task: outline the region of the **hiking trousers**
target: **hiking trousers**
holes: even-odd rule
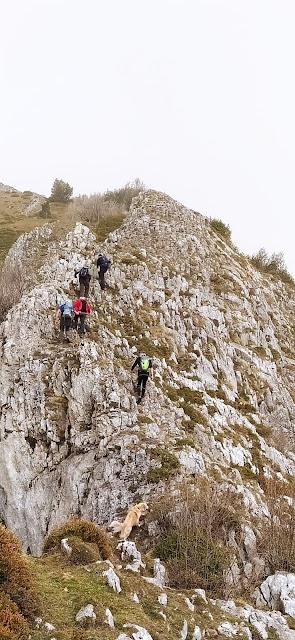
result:
[[[72,321],[72,319],[70,315],[64,315],[62,314],[60,318],[60,329],[63,333],[64,331],[68,332],[71,327]]]
[[[85,313],[78,313],[80,314],[75,314],[74,323],[75,329],[82,334],[86,333],[85,332],[85,319],[87,314]]]
[[[89,291],[90,281],[83,280],[79,280],[80,289],[79,296],[80,297],[88,297]]]
[[[106,287],[105,279],[105,275],[106,271],[100,268],[98,276],[99,282],[101,289],[105,289]]]
[[[149,373],[147,372],[142,372],[138,371],[137,390],[139,397],[143,398],[145,394],[146,386],[149,375]]]

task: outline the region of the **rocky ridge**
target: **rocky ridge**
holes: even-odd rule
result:
[[[46,532],[73,513],[106,524],[139,497],[150,502],[164,491],[174,492],[185,478],[205,476],[214,478],[223,487],[242,495],[249,517],[242,529],[242,539],[230,580],[238,582],[264,573],[251,520],[268,518],[268,508],[264,490],[264,480],[272,477],[281,481],[288,498],[295,473],[294,434],[294,375],[295,337],[293,321],[294,301],[289,288],[277,279],[258,273],[247,260],[213,231],[206,219],[162,194],[148,191],[136,198],[124,223],[99,246],[89,228],[79,223],[63,239],[55,240],[52,224],[19,238],[6,257],[6,265],[18,263],[31,251],[38,266],[35,286],[30,285],[19,304],[12,308],[1,326],[0,421],[0,514],[7,526],[19,535],[26,550],[39,556]],[[73,270],[86,259],[93,264],[99,249],[111,257],[113,265],[108,277],[110,288],[102,294],[94,278],[90,297],[94,311],[89,323],[90,329],[84,342],[63,343],[57,335],[54,325],[54,308],[66,296],[74,296]],[[150,383],[144,404],[137,408],[129,371],[134,357],[141,348],[154,357],[155,383]],[[179,463],[175,472],[168,478],[159,471],[157,483],[150,481],[150,470],[162,468],[158,449],[171,451]]]

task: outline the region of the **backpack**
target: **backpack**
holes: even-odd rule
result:
[[[64,303],[61,308],[62,315],[65,316],[71,316],[72,314],[72,305],[71,305],[68,303]]]
[[[86,300],[82,300],[81,303],[81,311],[82,313],[86,313],[87,311],[87,302]]]
[[[79,278],[84,279],[88,277],[89,276],[89,272],[88,268],[84,267],[80,270],[79,274]]]
[[[149,358],[147,357],[141,357],[140,360],[139,367],[141,371],[146,372],[149,368]]]
[[[102,270],[107,271],[110,265],[110,261],[106,256],[102,256],[100,259],[100,263],[99,263]]]

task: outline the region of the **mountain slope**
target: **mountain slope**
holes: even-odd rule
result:
[[[287,496],[291,495],[295,473],[294,436],[294,372],[295,338],[293,322],[294,306],[290,288],[274,278],[257,273],[246,259],[214,233],[207,220],[160,193],[149,191],[139,194],[123,224],[101,246],[87,227],[79,224],[63,239],[56,239],[53,225],[48,225],[15,245],[8,254],[6,265],[21,261],[29,246],[42,247],[38,254],[35,286],[30,288],[1,325],[0,422],[0,514],[6,524],[21,537],[25,549],[36,555],[41,553],[43,540],[48,530],[71,514],[79,514],[104,524],[138,498],[152,502],[155,496],[175,491],[185,480],[204,476],[241,495],[247,509],[249,527],[254,517],[263,519],[268,513],[264,484],[269,477],[279,479]],[[91,299],[94,309],[86,342],[64,343],[57,335],[53,322],[55,306],[66,296],[74,296],[73,271],[86,258],[93,263],[99,250],[111,256],[113,265],[108,277],[110,288],[102,294],[96,279],[92,280]],[[155,382],[148,384],[147,396],[139,408],[136,404],[130,370],[136,351],[145,350],[155,361]],[[259,566],[254,542],[248,555],[245,550],[236,572],[246,580],[249,566]],[[162,451],[170,451],[172,464],[166,469]]]

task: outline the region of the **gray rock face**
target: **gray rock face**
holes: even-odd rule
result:
[[[146,629],[140,626],[133,624],[126,624],[125,627],[127,628],[131,627],[137,630],[132,634],[132,638],[135,640],[153,640],[152,636],[149,633]]]
[[[17,189],[8,185],[3,184],[5,183],[0,182],[0,191],[7,192],[17,192]]]
[[[295,302],[285,284],[256,272],[247,260],[214,233],[207,220],[162,194],[146,191],[136,199],[123,225],[111,234],[103,245],[98,245],[92,232],[80,223],[63,238],[57,241],[51,224],[20,238],[6,257],[6,268],[29,258],[36,266],[35,282],[29,282],[21,301],[10,310],[0,329],[0,516],[22,540],[24,548],[37,555],[41,553],[45,534],[75,512],[101,524],[107,524],[137,499],[148,500],[164,491],[175,490],[183,478],[208,475],[218,470],[222,485],[241,495],[249,514],[267,518],[268,512],[263,492],[255,477],[277,474],[284,481],[295,475],[295,455],[289,448],[295,425],[295,345],[292,330]],[[54,328],[54,311],[57,304],[74,294],[74,269],[87,259],[93,266],[99,249],[111,257],[113,266],[107,276],[110,287],[102,293],[93,272],[90,300],[93,310],[84,344],[74,338],[65,344]],[[145,400],[137,407],[131,381],[130,368],[136,353],[143,349],[154,358],[155,382],[149,381]],[[156,485],[147,480],[150,467],[161,468],[161,461],[151,454],[160,448],[172,451],[180,463],[176,472]],[[241,574],[237,579],[246,581],[258,565],[254,532],[244,529],[245,541],[238,564]],[[266,434],[279,431],[279,439],[269,439]]]
[[[102,574],[106,579],[108,584],[115,592],[120,593],[121,591],[120,579],[119,578],[112,567],[109,568],[109,569]]]
[[[143,563],[141,558],[141,554],[136,547],[135,542],[127,540],[118,544],[117,548],[121,553],[121,559],[124,561],[131,560],[125,567],[125,569],[130,571],[139,572],[141,568],[145,568],[145,564]]]
[[[80,609],[75,618],[77,623],[78,622],[83,622],[86,618],[95,620],[96,619],[96,615],[94,611],[94,608],[92,604],[89,604],[84,607]]]
[[[255,592],[254,597],[255,597],[257,606],[266,606],[271,609],[280,611],[295,618],[295,574],[283,572],[276,572],[276,574],[267,577],[266,579]]]

